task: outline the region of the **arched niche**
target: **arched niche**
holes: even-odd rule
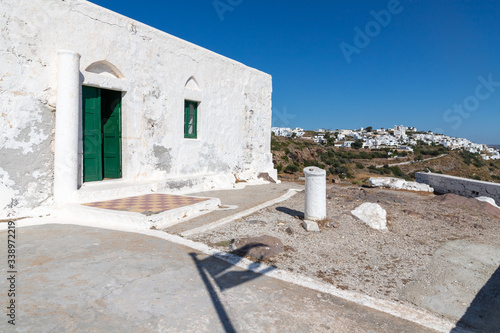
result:
[[[116,66],[109,62],[105,60],[103,60],[92,63],[84,70],[91,73],[99,74],[103,74],[114,77],[120,79],[124,78],[123,74],[121,72]]]
[[[191,76],[186,82],[185,84],[185,88],[189,89],[194,90],[200,91],[199,85],[197,81],[194,77],[195,76]]]

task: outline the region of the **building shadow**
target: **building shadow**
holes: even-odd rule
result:
[[[283,213],[287,214],[293,217],[297,217],[303,219],[304,217],[304,212],[303,212],[285,207],[276,207],[276,210]]]
[[[263,267],[263,265],[257,262],[250,265],[250,270],[235,268],[235,265],[254,247],[263,246],[260,244],[251,244],[235,252],[218,254],[219,258],[212,256],[200,260],[195,252],[189,254],[194,262],[201,278],[204,283],[220,321],[226,333],[230,333],[237,332],[226,309],[219,295],[224,291],[248,282],[260,277],[264,274],[274,270],[274,267]],[[221,260],[222,258],[229,262]]]
[[[465,331],[478,332],[500,332],[500,266],[499,266],[488,281],[478,293],[468,308],[466,312],[457,323],[455,328],[450,332],[456,332],[456,333]]]

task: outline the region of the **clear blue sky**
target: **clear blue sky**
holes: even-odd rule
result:
[[[273,126],[299,127],[308,129],[327,128],[391,127],[400,124],[467,138],[479,143],[500,144],[500,2],[496,0],[457,1],[431,0],[288,1],[280,0],[202,0],[166,1],[92,0],[97,4],[273,75]],[[372,13],[380,13],[378,22]],[[354,30],[357,26],[363,35]]]

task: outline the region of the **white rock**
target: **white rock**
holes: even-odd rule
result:
[[[384,231],[388,230],[386,224],[386,218],[387,214],[385,210],[378,204],[374,203],[364,203],[358,207],[351,212],[354,216],[358,218],[365,223],[370,227],[377,230],[384,230]]]
[[[500,207],[496,205],[496,203],[494,199],[489,197],[483,196],[479,197],[474,198],[480,201],[486,202],[494,206],[495,207],[500,209]]]
[[[395,178],[385,177],[370,177],[369,181],[369,185],[372,187],[381,187],[390,188],[390,186],[393,186],[393,180],[395,180]]]
[[[413,181],[406,181],[402,179],[390,177],[372,177],[368,180],[371,187],[380,187],[394,189],[399,189],[415,191],[432,192],[435,190],[427,184],[418,183]]]
[[[318,224],[316,222],[308,220],[303,220],[302,225],[305,230],[311,232],[320,232]]]
[[[412,181],[405,181],[404,185],[402,189],[407,190],[415,191],[430,192],[434,192],[434,189],[428,185],[426,184],[419,183]]]

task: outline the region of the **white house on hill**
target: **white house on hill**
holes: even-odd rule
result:
[[[236,180],[251,182],[267,175],[276,180],[270,149],[272,84],[270,75],[83,0],[1,0],[0,5],[2,31],[0,35],[0,166],[0,211],[33,207],[50,202],[81,202],[102,199],[101,194],[118,195],[128,191],[149,193],[153,191],[182,192],[232,187]]]

